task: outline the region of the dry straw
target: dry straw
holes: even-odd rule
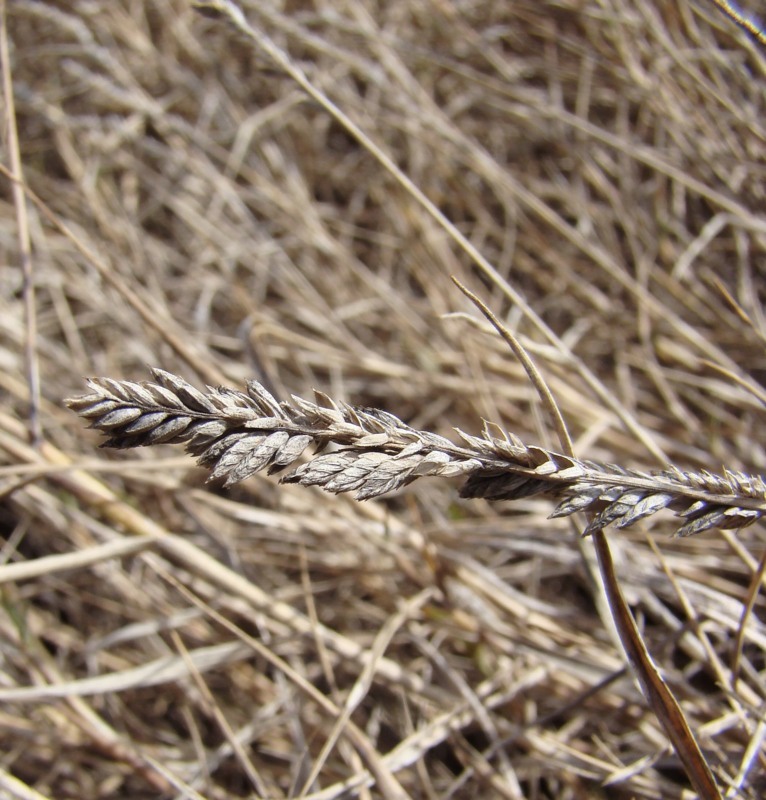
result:
[[[0,518],[1,532],[0,791],[15,797],[455,798],[683,800],[691,795],[759,800],[766,795],[764,519],[741,535],[733,530],[761,516],[766,449],[762,440],[766,325],[759,270],[766,257],[764,51],[705,0],[516,0],[512,3],[449,3],[415,0],[366,3],[152,0],[112,3],[0,0],[8,15],[0,36],[8,135],[0,166],[0,247],[9,266],[0,271]],[[540,367],[572,438],[571,452],[542,394],[500,340],[451,315],[463,310],[448,275],[481,295]],[[145,363],[164,366],[145,384],[98,379],[73,406],[119,445],[175,440],[206,460],[215,482],[171,446],[100,454],[60,398],[81,393],[79,375],[142,376]],[[579,539],[572,516],[545,521],[556,510],[586,509],[593,535]],[[623,647],[631,611],[651,659]],[[699,748],[682,750],[674,697]],[[344,494],[278,485],[266,473]],[[456,484],[483,498],[457,501]]]

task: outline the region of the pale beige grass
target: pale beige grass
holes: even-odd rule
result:
[[[476,312],[448,279],[451,274],[482,296],[535,358],[571,431],[577,457],[636,469],[763,473],[763,301],[766,55],[702,3],[538,2],[451,4],[429,2],[245,4],[247,22],[281,48],[315,88],[369,137],[451,223],[447,227],[373,154],[233,26],[196,15],[184,0],[108,4],[17,1],[7,7],[20,157],[30,197],[27,208],[35,286],[42,448],[29,445],[29,404],[18,219],[8,178],[0,205],[0,247],[10,267],[0,271],[0,491],[2,495],[2,790],[20,797],[339,797],[680,798],[690,793],[678,760],[630,675],[598,609],[598,592],[568,520],[548,520],[551,502],[534,496],[511,504],[459,499],[456,480],[422,479],[392,497],[361,503],[257,475],[226,490],[205,485],[206,472],[160,448],[113,455],[62,404],[93,374],[140,382],[151,363],[200,385],[258,380],[281,401],[319,389],[337,401],[387,410],[417,429],[451,437],[454,426],[479,436],[484,418],[547,450],[560,450],[546,409],[504,343],[460,315]],[[763,754],[766,679],[761,526],[674,540],[670,515],[608,533],[621,585],[651,653],[687,715],[723,794],[757,799],[766,788]],[[146,675],[165,666],[175,671],[161,684]],[[1,164],[13,172],[5,139]]]

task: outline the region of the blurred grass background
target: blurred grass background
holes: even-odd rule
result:
[[[476,313],[450,281],[452,274],[481,296],[519,337],[545,374],[575,439],[577,454],[630,466],[763,471],[766,143],[766,53],[705,2],[609,0],[490,3],[413,0],[243,3],[246,18],[386,153],[493,266],[482,268],[361,143],[230,22],[200,15],[184,0],[14,1],[5,12],[23,180],[55,217],[31,202],[20,219],[7,176],[0,183],[0,435],[2,790],[19,797],[169,797],[678,798],[691,796],[677,758],[627,672],[591,576],[588,545],[542,500],[493,505],[459,500],[453,482],[420,482],[393,498],[362,504],[258,477],[228,491],[204,485],[205,473],[172,448],[125,454],[104,451],[61,402],[91,373],[140,380],[154,364],[201,384],[259,379],[281,397],[320,389],[336,399],[389,410],[414,426],[450,436],[454,426],[476,433],[487,418],[532,443],[559,448],[536,394],[502,341],[455,312]],[[765,790],[766,633],[757,567],[764,550],[761,529],[672,541],[661,519],[610,535],[623,587],[654,657],[684,709],[721,786],[757,799]],[[29,446],[29,348],[40,377],[43,448]],[[36,335],[24,314],[21,250],[25,231],[31,241]],[[12,151],[6,129],[1,163],[10,169]],[[335,721],[345,706],[353,727]]]

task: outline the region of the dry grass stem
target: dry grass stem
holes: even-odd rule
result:
[[[760,800],[766,793],[766,607],[764,580],[766,330],[764,186],[766,182],[766,54],[756,31],[741,30],[710,0],[515,0],[511,3],[122,0],[13,0],[0,30],[6,136],[0,140],[0,794],[23,798],[379,798],[587,800],[685,800],[691,796]],[[621,639],[631,619],[663,691],[648,701],[628,668]],[[482,322],[451,276],[486,307],[518,352],[534,356],[537,379]],[[669,729],[671,698],[682,710],[709,783]],[[608,604],[599,557],[607,543],[625,619]],[[756,1],[742,0],[746,20],[761,16]]]

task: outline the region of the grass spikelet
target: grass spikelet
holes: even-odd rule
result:
[[[714,528],[737,529],[754,523],[766,513],[766,487],[762,477],[730,472],[721,473],[682,471],[674,467],[659,472],[638,472],[612,464],[578,460],[537,446],[526,446],[516,437],[494,438],[486,425],[482,438],[460,433],[464,445],[458,445],[441,436],[411,428],[391,413],[334,404],[329,407],[295,397],[292,403],[278,403],[260,383],[249,381],[247,394],[229,389],[210,389],[205,395],[177,376],[155,368],[152,382],[136,383],[105,378],[89,379],[91,393],[66,400],[68,406],[107,436],[104,447],[127,448],[157,444],[181,444],[211,471],[211,478],[229,486],[266,469],[270,475],[293,465],[311,443],[323,450],[329,443],[341,446],[338,451],[316,454],[281,478],[282,482],[318,487],[332,493],[353,492],[358,501],[382,496],[424,477],[465,477],[460,496],[493,500],[515,500],[545,493],[561,499],[551,516],[556,518],[587,510],[595,515],[584,532],[588,534],[611,525],[624,529],[666,508],[684,520],[675,533],[684,537]]]

